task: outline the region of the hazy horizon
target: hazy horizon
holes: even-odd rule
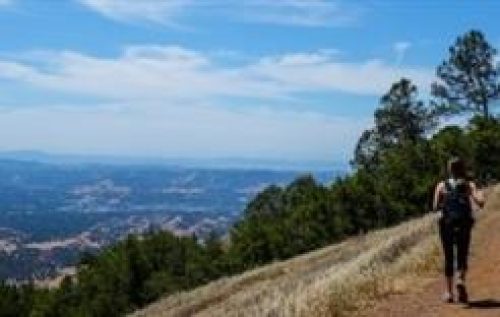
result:
[[[127,166],[133,166],[137,165],[146,166],[170,167],[210,169],[223,169],[274,170],[311,172],[316,171],[348,172],[350,168],[349,162],[336,161],[304,160],[261,158],[216,157],[188,157],[134,156],[106,155],[89,155],[74,153],[59,153],[30,150],[23,151],[0,151],[0,160],[4,159],[18,161],[54,164],[88,165],[89,164]]]

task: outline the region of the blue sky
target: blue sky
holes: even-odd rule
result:
[[[371,118],[379,97],[395,81],[403,76],[412,78],[425,96],[433,79],[435,66],[445,57],[456,36],[472,28],[483,30],[493,46],[500,47],[500,3],[496,1],[417,1],[265,0],[0,0],[0,151],[37,150],[60,153],[138,156],[207,158],[228,157],[299,160],[348,161],[359,133],[371,124]]]

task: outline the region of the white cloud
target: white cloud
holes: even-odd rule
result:
[[[235,16],[240,17],[249,21],[274,24],[293,25],[310,27],[327,26],[342,26],[351,25],[357,22],[362,12],[358,9],[348,8],[339,1],[317,0],[292,0],[264,1],[253,1],[245,2],[244,9],[234,12],[241,12]]]
[[[191,16],[218,16],[232,20],[257,23],[304,26],[308,27],[331,26],[346,26],[357,22],[361,14],[361,10],[348,7],[336,0],[247,0],[243,1],[223,0],[204,0],[200,1],[186,0],[78,0],[85,6],[111,19],[122,21],[144,21],[167,24],[176,24],[182,14],[189,11]]]
[[[357,63],[338,61],[331,57],[327,57],[312,53],[307,58],[303,55],[289,55],[273,58],[266,58],[251,67],[252,71],[267,79],[277,83],[289,92],[336,91],[362,95],[379,95],[385,92],[393,82],[403,77],[410,78],[418,85],[424,89],[428,87],[434,77],[431,71],[425,69],[408,67],[393,67],[380,60],[369,60]]]
[[[427,88],[434,77],[432,70],[408,67],[394,67],[380,60],[369,60],[356,63],[340,61],[329,51],[321,51],[310,53],[299,53],[264,57],[236,66],[225,66],[217,63],[207,54],[175,46],[133,46],[125,49],[121,56],[114,58],[100,58],[70,51],[38,53],[43,59],[36,61],[17,61],[10,59],[0,59],[0,78],[6,79],[50,90],[68,93],[76,93],[116,100],[144,99],[151,100],[166,100],[191,99],[204,100],[217,97],[247,97],[268,99],[291,98],[297,93],[316,93],[338,91],[361,95],[379,95],[387,90],[393,82],[403,77],[408,77],[421,87]]]
[[[189,4],[190,0],[80,0],[81,3],[107,17],[113,19],[121,21],[145,21],[157,23],[173,23],[173,18],[185,7]]]
[[[232,66],[220,64],[212,55],[176,46],[152,46],[129,46],[116,58],[102,58],[71,51],[52,51],[24,53],[0,59],[0,79],[27,92],[30,88],[63,96],[66,104],[59,108],[42,106],[19,108],[1,105],[0,126],[9,133],[0,134],[0,147],[4,150],[37,149],[50,151],[103,154],[185,156],[229,156],[302,159],[324,159],[348,157],[361,130],[367,127],[370,120],[361,118],[342,118],[331,114],[314,112],[308,105],[311,101],[298,95],[304,93],[318,94],[337,91],[358,95],[378,96],[389,88],[391,83],[403,76],[411,78],[422,87],[429,84],[434,76],[432,70],[405,67],[397,68],[379,60],[368,60],[357,63],[341,61],[334,50],[321,50],[310,53],[294,53],[249,59]],[[102,105],[87,107],[78,103],[81,96],[102,99]],[[291,102],[303,111],[283,110],[283,107],[272,108],[276,104],[284,105]]]
[[[412,43],[405,41],[399,41],[401,42],[396,42],[393,47],[394,50],[396,54],[396,64],[400,64],[403,62],[407,52],[411,47],[412,45]]]

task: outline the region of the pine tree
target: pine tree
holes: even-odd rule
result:
[[[500,97],[500,71],[499,66],[495,61],[497,50],[493,48],[480,31],[472,30],[461,36],[458,37],[454,45],[450,47],[449,51],[450,55],[437,69],[437,76],[440,81],[432,84],[432,94],[437,98],[434,102],[435,108],[438,113],[442,115],[458,114],[465,112],[481,113],[485,118],[489,118],[492,102]]]

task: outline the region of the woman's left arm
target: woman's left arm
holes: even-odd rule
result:
[[[483,208],[485,203],[485,201],[483,193],[481,190],[478,190],[476,185],[474,182],[470,182],[470,192],[471,190],[470,196],[473,202],[481,208]]]

